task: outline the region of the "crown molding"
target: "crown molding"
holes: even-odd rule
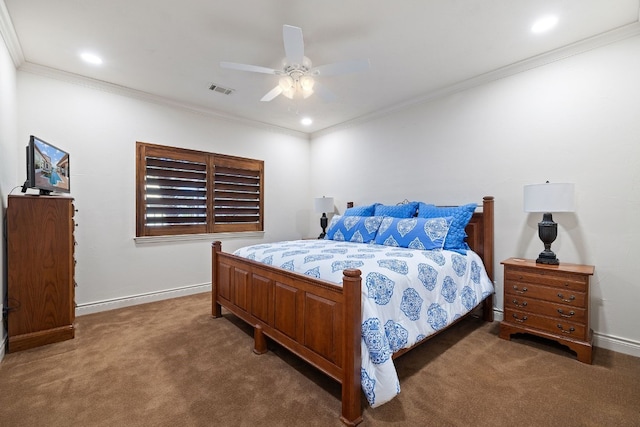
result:
[[[514,75],[559,61],[611,44],[640,35],[640,21],[632,23],[615,29],[533,57],[528,58],[457,83],[438,89],[404,102],[389,107],[321,130],[311,134],[311,139],[340,130],[346,129],[357,125],[375,120],[417,105],[428,103],[437,99],[486,84],[490,82]]]
[[[306,133],[297,131],[228,114],[218,111],[184,103],[146,92],[68,72],[26,61],[17,70],[29,73],[65,82],[92,89],[140,100],[158,105],[167,106],[192,113],[222,120],[229,122],[250,126],[264,130],[303,138],[308,140],[310,136]]]
[[[4,0],[0,0],[0,34],[4,40],[15,67],[18,68],[26,61],[14,27]]]

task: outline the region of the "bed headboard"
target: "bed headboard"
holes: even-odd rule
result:
[[[494,259],[494,196],[485,196],[481,206],[483,210],[474,212],[470,221],[465,229],[467,236],[466,240],[472,250],[478,254],[483,259],[486,270],[490,279],[494,281],[494,273],[493,269]],[[347,209],[354,206],[354,202],[347,202]]]

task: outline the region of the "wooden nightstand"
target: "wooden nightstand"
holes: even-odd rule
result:
[[[565,263],[558,265],[537,264],[534,260],[511,258],[501,262],[504,266],[504,319],[501,323],[499,336],[504,339],[510,339],[512,333],[527,333],[558,341],[577,353],[578,361],[591,364],[592,359],[592,331],[589,324],[589,281],[595,266]]]

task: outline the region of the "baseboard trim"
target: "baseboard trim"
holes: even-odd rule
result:
[[[610,335],[604,334],[594,331],[593,336],[593,344],[594,346],[629,355],[636,357],[640,357],[640,342]],[[504,318],[502,311],[494,308],[494,321],[502,321]]]
[[[152,302],[212,291],[211,290],[211,283],[205,283],[160,291],[89,303],[81,304],[76,307],[76,316],[84,315]],[[594,346],[637,357],[640,357],[640,342],[610,335],[594,332]],[[501,310],[494,309],[494,320],[499,322],[503,320],[504,316]],[[0,351],[0,361],[4,356],[5,342],[3,341]]]
[[[594,331],[593,335],[594,341],[594,346],[637,357],[640,357],[640,342],[614,336],[602,334]]]
[[[206,292],[211,292],[211,283],[193,285],[154,292],[147,293],[112,299],[81,304],[76,305],[76,316],[80,316],[95,313],[142,304]]]

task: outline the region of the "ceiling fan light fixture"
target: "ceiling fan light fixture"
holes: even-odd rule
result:
[[[310,91],[312,94],[312,90],[315,83],[314,78],[308,75],[305,75],[300,78],[300,85],[303,91]]]
[[[295,88],[293,87],[290,88],[282,92],[283,95],[289,99],[293,99],[296,92]]]
[[[293,79],[289,76],[282,76],[279,81],[279,85],[282,89],[285,92],[289,91],[293,89],[294,89],[294,83]]]
[[[307,98],[316,92],[325,102],[332,102],[336,97],[322,85],[316,85],[314,76],[331,76],[369,70],[369,60],[353,60],[327,64],[312,68],[312,61],[304,55],[304,42],[301,28],[289,25],[283,25],[283,37],[285,57],[282,63],[282,69],[276,69],[254,65],[220,61],[220,67],[236,70],[274,75],[279,76],[278,84],[262,97],[260,101],[267,102],[272,100],[281,94],[289,99],[300,98]]]

